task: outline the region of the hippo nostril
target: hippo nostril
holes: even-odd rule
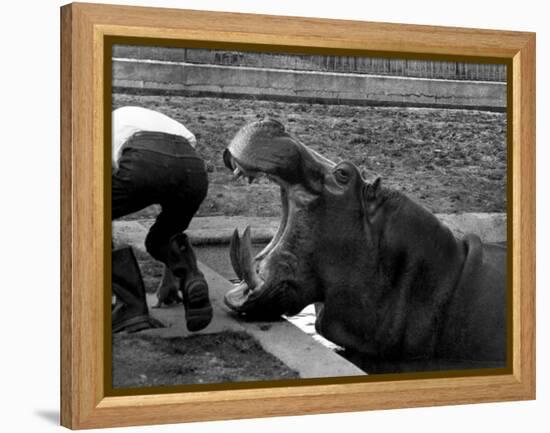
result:
[[[241,268],[240,261],[240,240],[237,228],[235,229],[231,239],[230,246],[230,257],[231,263],[235,273],[240,281],[244,280],[243,279],[243,272]]]

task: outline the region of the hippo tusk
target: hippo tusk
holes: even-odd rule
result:
[[[243,279],[251,290],[255,288],[260,282],[254,268],[254,264],[252,252],[251,237],[251,233],[250,226],[247,226],[243,234],[242,242],[240,246],[240,261],[239,261]]]
[[[238,231],[239,230],[235,229],[232,236],[230,244],[230,257],[231,263],[237,277],[241,280],[243,280],[243,275],[242,270],[240,264],[240,241]]]
[[[253,289],[258,285],[260,281],[254,269],[254,265],[252,253],[251,236],[251,231],[249,226],[247,226],[243,234],[242,240],[241,238],[240,240],[237,228],[233,233],[230,246],[230,257],[231,263],[236,274],[239,279],[247,284],[249,290]]]

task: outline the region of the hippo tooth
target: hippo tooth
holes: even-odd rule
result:
[[[243,234],[242,242],[240,246],[240,268],[242,271],[244,281],[247,283],[249,289],[252,290],[259,284],[258,276],[254,270],[252,248],[251,241],[250,226],[247,226]]]
[[[239,167],[236,167],[234,171],[233,172],[233,173],[237,178],[241,176],[242,174],[242,172]]]
[[[241,249],[239,236],[237,228],[235,229],[232,236],[230,244],[230,260],[236,275],[242,282],[243,278],[243,274],[242,269],[240,265],[240,249]]]
[[[242,280],[238,282],[233,284],[234,289],[235,288],[240,287],[242,288],[244,285],[244,289],[242,289],[242,290],[245,295],[252,291],[252,290],[244,280]]]

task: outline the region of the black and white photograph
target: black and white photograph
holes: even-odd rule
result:
[[[548,331],[550,232],[545,216],[550,210],[549,94],[550,29],[544,2],[463,1],[451,4],[431,0],[379,2],[340,0],[336,2],[228,0],[80,0],[4,2],[2,93],[4,102],[2,235],[4,304],[2,312],[3,431],[55,432],[64,429],[168,433],[286,433],[343,432],[466,433],[487,426],[498,433],[545,430],[550,397]]]
[[[505,64],[389,57],[246,51],[114,44],[112,48],[111,190],[112,240],[112,385],[115,390],[183,385],[250,383],[417,373],[472,373],[510,367],[507,234],[508,184],[508,72]]]

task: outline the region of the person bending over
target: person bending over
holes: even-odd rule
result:
[[[146,236],[145,245],[147,251],[151,256],[165,265],[163,278],[157,293],[159,305],[183,302],[186,314],[186,323],[189,331],[197,331],[206,327],[213,318],[207,283],[198,266],[192,247],[184,232],[207,194],[208,180],[206,165],[195,149],[197,139],[184,125],[161,113],[140,107],[121,107],[112,112],[112,220],[140,210],[153,204],[160,204],[161,210]],[[116,298],[112,310],[112,332],[127,331],[132,332],[162,325],[149,316],[142,277],[132,249],[127,247],[112,251],[112,266],[113,292]],[[174,277],[180,278],[178,288]]]

